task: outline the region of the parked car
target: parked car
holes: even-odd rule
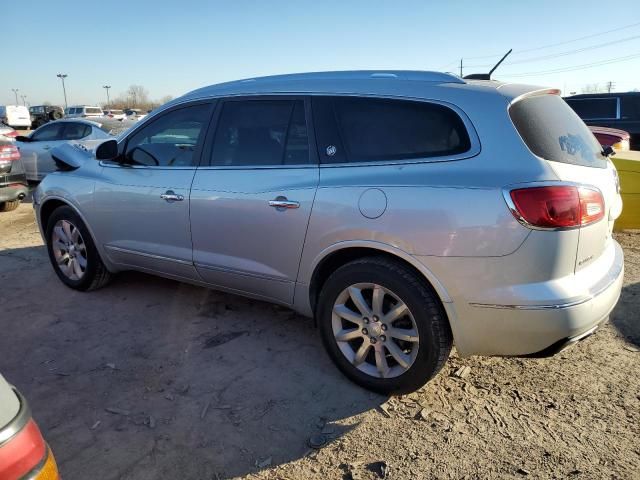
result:
[[[604,322],[620,297],[623,275],[623,252],[610,233],[622,207],[614,167],[586,126],[554,90],[488,81],[467,81],[453,75],[432,72],[368,71],[283,75],[204,87],[166,104],[121,136],[91,149],[65,144],[51,153],[65,168],[46,177],[34,193],[36,215],[54,271],[64,284],[79,291],[100,288],[119,270],[139,270],[285,305],[304,315],[314,316],[329,355],[345,375],[362,386],[380,392],[408,392],[420,387],[443,367],[454,340],[459,355],[548,356],[593,333]]]
[[[28,136],[20,136],[16,138],[22,157],[28,181],[41,181],[49,173],[56,170],[56,166],[50,151],[54,147],[73,140],[88,140],[113,138],[108,131],[103,130],[100,123],[81,119],[64,119],[53,122],[49,122],[34,131]]]
[[[33,106],[29,107],[29,111],[32,121],[31,128],[35,129],[44,124],[50,121],[62,119],[64,116],[64,111],[61,106],[45,105],[41,105],[37,106]]]
[[[148,114],[139,109],[127,109],[123,112],[125,113],[127,118],[133,120],[137,121],[142,119],[146,117],[147,115]]]
[[[103,116],[103,112],[101,108],[96,106],[74,106],[68,108],[65,116],[68,118],[86,118],[101,117]]]
[[[4,480],[17,480],[21,479],[36,480],[59,480],[59,475],[53,453],[44,439],[32,415],[26,399],[0,375],[0,477]]]
[[[14,105],[0,105],[0,123],[2,123],[15,128],[28,129],[31,125],[31,118],[28,110],[26,106]]]
[[[640,92],[627,92],[623,93],[613,93],[583,94],[566,97],[565,100],[584,121],[588,125],[607,127],[624,130],[630,133],[630,144],[632,150],[640,150]]]
[[[126,118],[126,115],[123,110],[115,109],[109,109],[103,111],[104,115],[110,118],[112,118],[118,120],[122,120]]]
[[[18,136],[18,132],[13,128],[7,125],[0,123],[0,141],[14,141],[16,136]]]
[[[630,134],[627,132],[622,130],[605,127],[593,126],[589,126],[589,128],[599,142],[603,147],[608,146],[612,147],[616,151],[626,151],[630,150]]]
[[[28,187],[24,167],[21,161],[20,153],[14,142],[0,140],[0,212],[5,212],[15,210],[28,193]]]

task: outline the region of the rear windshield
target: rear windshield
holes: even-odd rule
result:
[[[607,159],[602,153],[602,147],[588,128],[580,118],[566,103],[560,96],[548,94],[532,96],[519,101],[512,105],[509,110],[510,116],[517,130],[528,147],[536,155],[547,160],[576,165],[601,168],[607,168]]]
[[[102,115],[103,113],[101,109],[96,107],[86,107],[85,110],[87,114],[97,114]]]

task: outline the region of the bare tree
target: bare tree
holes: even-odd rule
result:
[[[598,93],[603,92],[603,88],[597,83],[593,83],[591,84],[587,84],[582,87],[582,93]]]
[[[148,90],[140,85],[131,85],[127,92],[127,96],[130,100],[131,104],[134,108],[148,105],[150,103],[149,100]]]

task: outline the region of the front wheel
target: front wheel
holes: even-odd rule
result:
[[[448,358],[452,343],[451,331],[444,312],[435,293],[415,272],[400,263],[379,257],[370,257],[351,262],[337,269],[324,284],[320,295],[318,307],[318,320],[324,345],[333,361],[348,378],[365,388],[385,394],[404,394],[418,389],[437,374]]]
[[[56,209],[52,214],[48,222],[46,231],[47,247],[50,260],[55,272],[64,284],[74,289],[84,291],[97,289],[105,285],[110,279],[111,275],[106,268],[100,257],[87,228],[77,213],[69,207],[64,206]]]

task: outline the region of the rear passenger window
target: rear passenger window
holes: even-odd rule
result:
[[[313,99],[314,119],[318,140],[319,153],[324,163],[361,162],[410,159],[461,154],[470,149],[470,139],[463,121],[453,110],[442,105],[424,102],[384,99],[349,97],[323,97]]]
[[[66,123],[66,124],[63,136],[63,140],[78,140],[83,138],[87,136],[91,133],[91,127],[88,125],[77,123]]]
[[[306,126],[304,105],[301,100],[246,100],[242,101],[228,101],[223,106],[218,122],[210,166],[230,166],[234,167],[257,166],[297,165],[309,163],[308,135]]]

